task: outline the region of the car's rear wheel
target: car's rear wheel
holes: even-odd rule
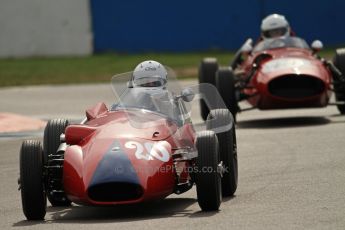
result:
[[[198,201],[199,205],[203,211],[213,211],[218,210],[221,203],[221,179],[219,171],[219,167],[220,161],[219,156],[217,136],[213,131],[201,131],[197,136],[196,146],[198,151],[198,156],[196,162],[198,172],[196,172],[196,186]]]
[[[60,137],[64,132],[69,123],[67,119],[53,119],[48,122],[44,131],[44,161],[46,166],[48,166],[47,175],[47,179],[46,183],[47,187],[47,195],[48,199],[52,206],[69,206],[71,203],[62,191],[63,189],[62,172],[62,168],[58,169],[58,167],[61,167],[63,163],[63,157],[57,155],[57,151],[61,143]],[[53,168],[57,165],[56,169]]]
[[[40,141],[31,140],[23,142],[20,152],[20,185],[22,202],[22,206],[24,214],[28,220],[43,220],[46,213],[46,195],[44,186],[43,167],[43,153]]]
[[[333,59],[333,62],[336,67],[342,74],[345,78],[345,48],[341,48],[343,49],[338,49],[337,48],[336,53]],[[336,81],[336,79],[334,79],[334,86],[336,101],[339,102],[345,102],[345,84],[344,82]],[[341,114],[345,114],[345,104],[340,104],[342,105],[337,105],[337,107]]]
[[[238,102],[236,96],[235,80],[233,72],[231,68],[232,67],[221,67],[216,74],[216,86],[225,104],[232,114],[234,118],[235,122],[236,120],[236,116],[239,110]]]
[[[222,174],[222,194],[224,197],[231,196],[234,194],[237,188],[238,180],[238,169],[237,150],[237,146],[235,126],[232,118],[230,112],[226,109],[217,109],[211,111],[206,122],[208,130],[218,129],[217,135],[219,146],[220,158],[223,164],[224,170]]]
[[[199,68],[198,79],[199,77],[199,83],[206,83],[211,84],[215,86],[215,76],[218,69],[218,62],[216,58],[204,58],[201,62]],[[202,99],[200,102],[201,111],[201,115],[204,120],[206,120],[209,112],[208,106],[206,104]]]

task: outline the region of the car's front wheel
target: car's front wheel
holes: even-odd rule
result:
[[[233,71],[230,67],[221,67],[218,71],[216,75],[216,86],[225,104],[232,114],[234,118],[235,122],[236,120],[236,116],[239,110],[238,101],[236,97],[235,79]]]
[[[199,71],[198,75],[199,83],[207,83],[215,86],[216,82],[215,78],[217,70],[218,70],[218,62],[216,58],[204,58],[201,62],[199,67]],[[201,115],[204,121],[205,119],[206,121],[209,111],[208,107],[206,104],[202,99],[200,102]]]
[[[203,211],[213,211],[218,210],[221,203],[221,177],[219,171],[220,161],[218,147],[218,143],[216,134],[212,131],[203,131],[197,134],[197,138],[196,145],[198,153],[198,156],[196,160],[197,171],[196,176],[196,186],[198,201],[199,205]]]
[[[23,141],[20,152],[20,185],[22,202],[22,206],[24,214],[28,220],[43,220],[46,213],[46,195],[44,186],[43,165],[43,153],[40,141],[30,140],[28,141]]]
[[[345,77],[345,48],[341,48],[343,49],[338,49],[337,48],[336,53],[333,59],[333,62],[337,69],[342,73],[343,77]],[[334,79],[334,86],[336,101],[342,103],[340,102],[345,102],[345,82],[338,81],[340,80],[338,79]],[[339,111],[341,114],[345,114],[345,104],[338,104],[337,107]]]

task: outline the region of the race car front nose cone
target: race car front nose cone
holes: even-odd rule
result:
[[[126,153],[122,150],[118,141],[114,141],[114,142],[109,149],[97,166],[87,190],[88,195],[92,200],[100,202],[108,202],[125,201],[139,199],[143,194],[143,189],[140,184],[138,177]]]

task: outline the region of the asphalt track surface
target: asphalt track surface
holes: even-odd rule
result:
[[[224,200],[218,212],[201,212],[197,203],[195,189],[181,195],[171,195],[163,201],[139,205],[108,207],[83,207],[74,205],[67,208],[53,208],[49,204],[45,221],[32,222],[26,221],[21,209],[21,201],[17,183],[19,172],[19,149],[23,139],[34,138],[42,139],[42,130],[30,132],[0,134],[0,175],[1,179],[0,194],[0,229],[159,229],[314,229],[345,229],[345,116],[340,116],[335,106],[321,109],[281,110],[264,112],[255,110],[238,114],[237,132],[239,165],[239,185],[235,197]],[[57,117],[65,117],[77,121],[83,118],[84,109],[99,101],[104,101],[109,105],[113,101],[112,92],[109,85],[82,85],[78,86],[48,86],[0,89],[0,111],[20,114],[44,120]],[[197,107],[193,112],[193,119],[200,121]]]

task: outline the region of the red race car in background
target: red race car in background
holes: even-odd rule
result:
[[[181,90],[174,82],[173,72],[169,71],[167,87],[133,87],[131,81],[133,72],[118,75],[112,78],[112,86],[117,96],[115,104],[109,109],[102,102],[86,111],[86,119],[80,124],[70,124],[64,119],[49,120],[44,132],[44,145],[35,140],[24,141],[20,151],[20,174],[19,183],[21,191],[23,211],[28,220],[43,219],[46,212],[46,196],[53,206],[67,206],[72,202],[83,205],[112,205],[136,203],[152,200],[160,200],[173,193],[180,194],[189,190],[196,183],[198,203],[203,211],[218,210],[222,196],[232,196],[236,191],[238,174],[236,137],[233,119],[230,112],[225,107],[215,87],[211,85],[192,86]],[[210,112],[205,126],[201,126],[201,131],[195,131],[190,115],[192,102],[195,94],[205,98],[210,108]],[[207,100],[207,95],[211,95],[213,99]],[[217,96],[216,104],[211,104]]]
[[[238,102],[245,100],[253,107],[261,110],[276,109],[305,108],[324,107],[331,104],[329,101],[333,90],[335,92],[336,100],[335,104],[338,108],[341,114],[345,114],[345,49],[338,49],[332,63],[318,56],[317,52],[322,49],[322,43],[317,40],[313,42],[310,48],[304,40],[298,37],[287,36],[283,37],[261,40],[253,48],[251,39],[247,40],[236,54],[230,66],[224,67],[219,67],[216,58],[206,58],[202,60],[199,69],[199,83],[211,83],[216,86],[228,108],[235,118],[237,113],[241,111]],[[206,120],[208,110],[205,104],[201,102],[201,109],[202,117]]]

